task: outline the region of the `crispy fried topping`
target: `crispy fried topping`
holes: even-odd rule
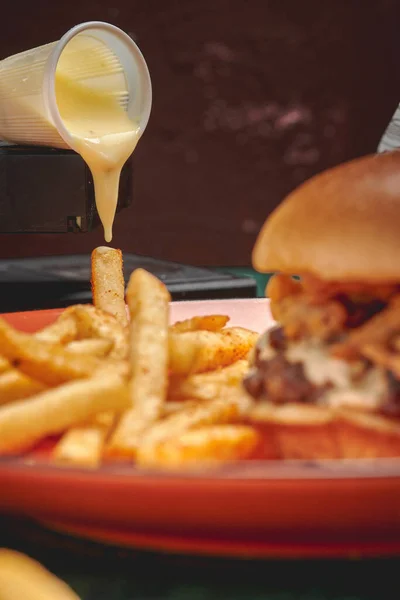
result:
[[[364,355],[370,358],[372,353],[383,355],[382,350],[389,351],[390,343],[391,339],[400,333],[400,296],[395,296],[386,308],[367,321],[361,326],[350,331],[347,337],[343,342],[333,346],[332,352],[336,357],[349,360],[359,355]]]
[[[315,305],[314,302],[303,294],[293,296],[289,296],[276,303],[271,302],[271,308],[274,318],[283,326],[286,336],[290,339],[298,339],[302,337],[314,337],[323,340],[327,340],[343,331],[347,316],[346,311],[340,302],[334,301],[330,301],[322,305]]]

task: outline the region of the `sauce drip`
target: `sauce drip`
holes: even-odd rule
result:
[[[97,210],[102,223],[106,242],[111,242],[113,225],[117,204],[120,175],[123,166],[135,148],[139,138],[139,127],[130,118],[124,107],[124,103],[127,99],[126,83],[122,67],[116,67],[116,58],[112,51],[98,40],[78,37],[70,42],[61,56],[57,66],[55,85],[58,110],[65,126],[74,140],[74,150],[80,154],[87,164],[93,177]],[[75,77],[80,60],[83,65],[89,65],[93,73],[105,73],[102,77],[89,77],[87,70],[84,77]]]

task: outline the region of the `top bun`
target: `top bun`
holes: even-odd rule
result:
[[[290,274],[312,274],[324,280],[341,281],[382,282],[400,282],[400,151],[368,156],[345,163],[315,176],[294,190],[272,213],[265,223],[258,237],[253,252],[253,267],[260,272],[271,272],[278,271]]]

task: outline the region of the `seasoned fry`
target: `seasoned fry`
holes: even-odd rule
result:
[[[93,304],[98,308],[112,315],[122,326],[126,326],[128,322],[127,313],[125,302],[125,283],[123,273],[123,260],[121,251],[107,247],[98,247],[92,253],[91,261],[92,267],[92,288]]]
[[[15,369],[11,369],[6,372],[0,374],[0,405],[29,397],[46,389],[46,386],[42,383],[26,375]]]
[[[111,315],[91,305],[76,305],[67,309],[73,314],[76,320],[78,329],[78,335],[80,339],[93,338],[97,338],[111,340],[113,344],[110,354],[110,358],[119,359],[125,359],[128,354],[128,339],[126,329]]]
[[[219,396],[224,388],[239,385],[248,369],[248,360],[242,359],[226,367],[213,371],[192,375],[186,378],[177,377],[171,378],[168,391],[168,399],[175,400],[186,398],[191,398],[201,400],[211,399]]]
[[[101,358],[107,356],[113,346],[112,340],[108,339],[100,339],[92,338],[94,339],[75,340],[66,345],[66,349],[70,352],[80,355],[90,355],[95,356]]]
[[[180,411],[187,408],[196,406],[199,402],[196,400],[187,399],[189,400],[173,401],[167,401],[164,407],[163,416],[167,417]]]
[[[130,329],[130,362],[132,371],[130,385],[131,409],[123,415],[112,436],[107,448],[108,456],[134,456],[141,436],[146,429],[162,416],[167,393],[168,361],[168,327],[170,295],[165,285],[148,272],[138,268],[131,276],[127,290],[127,299],[131,318]]]
[[[170,327],[170,331],[177,333],[181,333],[189,331],[206,330],[215,332],[221,330],[229,322],[229,317],[224,315],[206,315],[204,316],[196,316],[189,319],[177,322]]]
[[[112,426],[102,426],[93,424],[74,428],[66,432],[55,448],[53,453],[53,457],[56,462],[72,465],[76,465],[90,467],[96,467],[101,464],[103,448],[108,435]]]
[[[14,551],[4,549],[0,549],[0,600],[79,600],[78,596],[64,583],[49,572],[37,562],[24,555]]]
[[[116,416],[115,412],[111,411],[103,411],[105,412],[98,413],[90,420],[90,424],[95,426],[102,427],[109,429],[113,426],[115,422]]]
[[[246,356],[259,338],[257,333],[245,329],[236,327],[222,330],[218,332],[204,331],[196,331],[177,334],[172,332],[169,337],[170,369],[174,375],[184,375],[203,372],[226,366]]]
[[[93,425],[72,428],[66,432],[56,447],[52,455],[53,459],[58,463],[95,468],[99,466],[101,462],[103,448],[108,431],[106,429]]]
[[[70,427],[84,423],[99,412],[111,410],[121,411],[129,407],[129,397],[126,382],[118,375],[107,372],[104,376],[96,374],[96,378],[70,382],[53,389],[47,390],[28,399],[12,404],[6,405],[0,408],[0,453],[5,454],[25,450],[44,437],[62,432]]]
[[[93,305],[77,305],[67,308],[54,323],[33,334],[19,332],[0,317],[0,455],[29,451],[40,439],[53,435],[62,435],[51,455],[53,461],[59,464],[97,468],[104,459],[137,459],[142,466],[175,467],[179,465],[240,459],[248,455],[257,437],[257,429],[238,424],[247,414],[252,401],[241,387],[241,381],[248,368],[248,357],[258,337],[256,333],[239,327],[225,328],[230,317],[217,314],[198,316],[169,325],[170,294],[162,282],[141,268],[133,272],[127,288],[127,308],[124,299],[124,285],[121,251],[98,247],[92,254],[92,275]]]
[[[5,357],[1,356],[0,357],[0,374],[1,374],[7,371],[12,368],[12,366],[10,362]]]
[[[260,443],[260,434],[250,426],[238,425],[215,425],[187,431],[177,436],[152,445],[146,445],[140,448],[137,455],[137,462],[139,466],[146,468],[159,468],[176,469],[188,466],[202,468],[207,464],[229,462],[235,460],[242,460],[249,457]]]
[[[248,411],[252,403],[248,396],[239,389],[235,390],[230,390],[226,396],[188,406],[157,423],[150,428],[143,437],[140,446],[151,445],[174,437],[188,430],[202,426],[227,423],[231,421],[235,422]]]
[[[67,350],[62,346],[41,341],[30,335],[16,331],[2,319],[0,319],[0,347],[2,352],[14,366],[27,375],[50,386],[54,386],[70,380],[88,377],[101,365],[100,359],[90,356],[79,356]]]
[[[64,318],[62,314],[55,322],[34,334],[34,337],[39,340],[52,343],[63,344],[74,340],[77,334],[77,329],[75,321],[72,317]],[[0,374],[4,373],[12,368],[11,362],[4,357],[0,355]],[[0,397],[0,403],[3,401]]]
[[[55,322],[34,334],[35,338],[42,341],[58,344],[65,344],[74,340],[77,336],[77,325],[75,320],[72,315],[63,313]]]
[[[105,442],[116,420],[116,414],[111,411],[106,411],[95,415],[88,423],[69,429],[63,436],[54,449],[52,455],[55,461],[61,463],[89,467],[95,467],[100,465]]]

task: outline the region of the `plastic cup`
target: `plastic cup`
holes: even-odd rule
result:
[[[88,89],[98,90],[115,95],[128,114],[131,120],[137,124],[139,135],[145,130],[151,110],[152,94],[150,75],[144,58],[136,44],[128,35],[118,28],[105,22],[88,22],[76,26],[68,31],[59,41],[29,50],[0,61],[0,139],[8,143],[36,145],[74,149],[74,139],[65,125],[58,110],[56,95],[56,70],[59,74],[61,67],[69,80]]]

